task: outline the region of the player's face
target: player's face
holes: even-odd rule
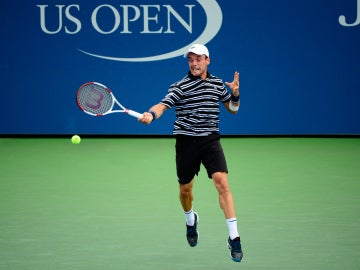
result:
[[[210,62],[210,58],[209,58],[204,55],[198,55],[193,53],[189,53],[188,56],[188,62],[190,71],[193,76],[198,76],[202,78],[202,79],[206,79],[207,73],[207,66],[208,66]]]

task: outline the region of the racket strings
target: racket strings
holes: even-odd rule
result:
[[[80,88],[77,94],[77,101],[82,110],[89,113],[97,115],[101,115],[111,110],[113,106],[113,98],[110,92],[108,92],[104,86],[93,84],[86,84]]]

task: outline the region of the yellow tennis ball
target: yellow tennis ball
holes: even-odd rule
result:
[[[81,141],[81,139],[79,135],[76,135],[72,136],[71,140],[72,144],[79,144]]]

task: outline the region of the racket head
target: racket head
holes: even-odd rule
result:
[[[114,106],[115,99],[110,89],[109,89],[104,85],[100,83],[96,82],[87,82],[80,86],[77,92],[76,96],[76,100],[78,105],[81,110],[90,115],[95,116],[101,116],[106,114],[110,112]]]

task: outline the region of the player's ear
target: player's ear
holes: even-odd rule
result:
[[[206,61],[209,66],[210,63],[210,57],[206,57]]]

